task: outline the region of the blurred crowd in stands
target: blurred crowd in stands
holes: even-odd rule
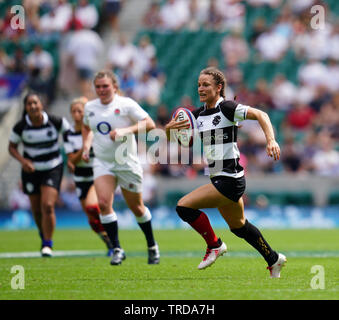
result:
[[[337,1],[292,0],[152,0],[142,20],[142,29],[166,33],[171,32],[209,30],[226,33],[220,45],[222,59],[211,56],[208,65],[215,65],[224,71],[228,82],[227,98],[264,110],[271,116],[282,151],[281,162],[275,163],[266,156],[264,136],[256,123],[249,121],[242,122],[238,138],[241,154],[241,161],[248,174],[281,173],[305,174],[309,173],[327,176],[339,175],[339,26]],[[0,76],[13,73],[25,73],[28,77],[27,86],[40,92],[45,96],[47,105],[52,103],[59,96],[66,98],[81,94],[93,99],[92,76],[98,68],[106,67],[115,71],[119,78],[121,91],[152,110],[158,128],[162,128],[168,121],[174,108],[161,99],[162,93],[166,88],[167,74],[159,62],[156,47],[147,35],[139,37],[138,41],[128,39],[119,25],[119,14],[127,0],[22,0],[26,15],[25,30],[12,30],[10,23],[13,14],[8,7],[0,18],[0,40],[16,44],[15,49],[8,53],[2,45],[0,51]],[[180,165],[149,165],[146,169],[146,175],[183,176],[192,178],[204,173],[203,165]],[[246,80],[261,63],[281,64],[280,72],[267,76],[257,78],[253,87],[246,85]],[[311,26],[311,20],[315,14],[310,11],[313,5],[320,5],[324,10],[324,26],[318,18],[318,25]],[[107,28],[117,35],[106,51],[102,36],[102,29]],[[56,55],[44,47],[44,39],[57,39],[59,49]],[[289,56],[300,62],[286,73],[283,67]],[[248,20],[248,9],[252,12],[276,12],[271,16],[255,15],[254,19]],[[189,96],[182,96],[180,105],[191,107],[193,103]],[[33,44],[27,53],[20,44],[29,39]],[[241,68],[249,61],[253,61],[253,68]]]

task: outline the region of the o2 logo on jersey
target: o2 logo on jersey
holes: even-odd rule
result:
[[[97,124],[97,129],[101,134],[105,135],[109,134],[109,133],[112,129],[110,124],[107,122],[103,121]]]

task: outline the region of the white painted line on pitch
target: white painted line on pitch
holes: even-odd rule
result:
[[[77,250],[75,251],[53,251],[53,257],[63,257],[90,256],[95,256],[93,255],[101,256],[105,256],[106,253],[102,251],[91,251],[81,250]],[[0,253],[0,258],[32,258],[41,257],[41,253],[38,251],[34,251],[36,252],[16,252]]]
[[[283,253],[288,257],[292,257],[299,258],[303,257],[308,258],[322,258],[339,257],[339,251],[284,251]],[[106,252],[101,250],[61,250],[59,251],[53,251],[53,257],[88,257],[92,256],[101,257],[107,257]],[[38,250],[33,252],[14,252],[0,253],[0,259],[5,258],[37,258],[41,257],[41,253]],[[163,257],[173,257],[190,258],[201,257],[202,252],[194,251],[190,252],[186,251],[169,251],[165,252],[161,252]],[[259,254],[255,251],[251,252],[247,251],[240,251],[236,252],[229,252],[223,257],[236,257],[240,258],[259,257]],[[126,254],[132,257],[142,256],[146,255],[146,252],[128,252],[127,250]]]

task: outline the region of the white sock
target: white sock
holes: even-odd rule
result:
[[[145,211],[143,215],[144,216],[138,217],[136,217],[137,222],[140,223],[144,223],[150,221],[152,218],[152,216],[148,208],[146,207],[145,206]]]
[[[99,216],[100,218],[101,223],[104,224],[108,224],[112,222],[117,221],[117,216],[115,212],[105,215],[100,214]]]

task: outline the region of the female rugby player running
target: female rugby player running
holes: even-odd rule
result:
[[[144,204],[142,196],[142,188],[143,170],[137,155],[137,146],[134,134],[138,131],[138,124],[143,125],[147,131],[152,129],[156,126],[149,116],[135,101],[130,98],[119,95],[119,88],[116,76],[111,71],[102,71],[95,74],[94,85],[98,99],[86,103],[82,129],[83,141],[83,159],[88,162],[90,148],[92,140],[95,157],[93,162],[94,182],[101,214],[100,218],[114,248],[114,253],[111,261],[111,265],[119,265],[125,258],[125,252],[120,246],[118,235],[118,225],[117,216],[113,209],[114,193],[117,186],[121,187],[122,194],[128,206],[134,214],[138,223],[146,238],[148,249],[148,264],[159,264],[160,256],[158,245],[154,239],[151,221],[152,216],[149,210]],[[91,136],[93,131],[93,140]]]
[[[42,103],[39,97],[36,93],[28,93],[24,99],[24,111],[22,119],[16,123],[12,131],[9,141],[9,154],[19,161],[22,167],[21,175],[23,188],[24,193],[28,195],[30,200],[32,212],[42,240],[41,253],[43,257],[52,257],[52,252],[53,242],[52,238],[56,223],[55,210],[55,205],[58,198],[63,172],[63,162],[58,141],[58,137],[69,129],[69,124],[66,119],[47,114],[44,110]],[[20,154],[18,147],[21,142],[23,145],[23,155]]]
[[[82,129],[84,112],[84,105],[88,100],[85,96],[72,101],[70,108],[71,115],[74,122],[74,125],[63,135],[64,139],[64,147],[68,160],[73,169],[73,176],[76,187],[76,191],[82,207],[88,218],[89,224],[94,232],[98,234],[100,238],[104,241],[108,249],[108,255],[113,254],[113,247],[100,221],[99,215],[100,211],[96,194],[94,187],[93,176],[93,161],[94,157],[93,150],[90,148],[90,158],[89,162],[82,161],[82,157],[83,147],[81,129]]]
[[[239,237],[244,239],[258,251],[267,262],[271,277],[280,277],[280,271],[286,260],[285,256],[273,250],[264,238],[260,231],[245,218],[243,201],[242,196],[245,190],[245,182],[244,171],[239,163],[240,153],[237,146],[237,132],[238,122],[247,119],[258,121],[265,135],[267,143],[266,150],[268,155],[278,161],[280,154],[280,149],[275,139],[273,129],[268,115],[260,110],[231,101],[225,99],[226,80],[222,72],[215,68],[208,68],[201,71],[198,81],[198,92],[201,100],[204,104],[200,109],[192,111],[199,124],[198,128],[203,144],[204,153],[208,163],[211,182],[196,189],[179,200],[177,205],[176,210],[181,219],[190,224],[204,239],[207,245],[206,254],[197,269],[204,269],[214,263],[218,257],[227,252],[226,244],[216,236],[205,213],[199,209],[206,208],[217,208],[229,226],[232,233]],[[189,128],[185,120],[176,122],[173,118],[166,126],[167,137],[171,137],[171,130]]]

